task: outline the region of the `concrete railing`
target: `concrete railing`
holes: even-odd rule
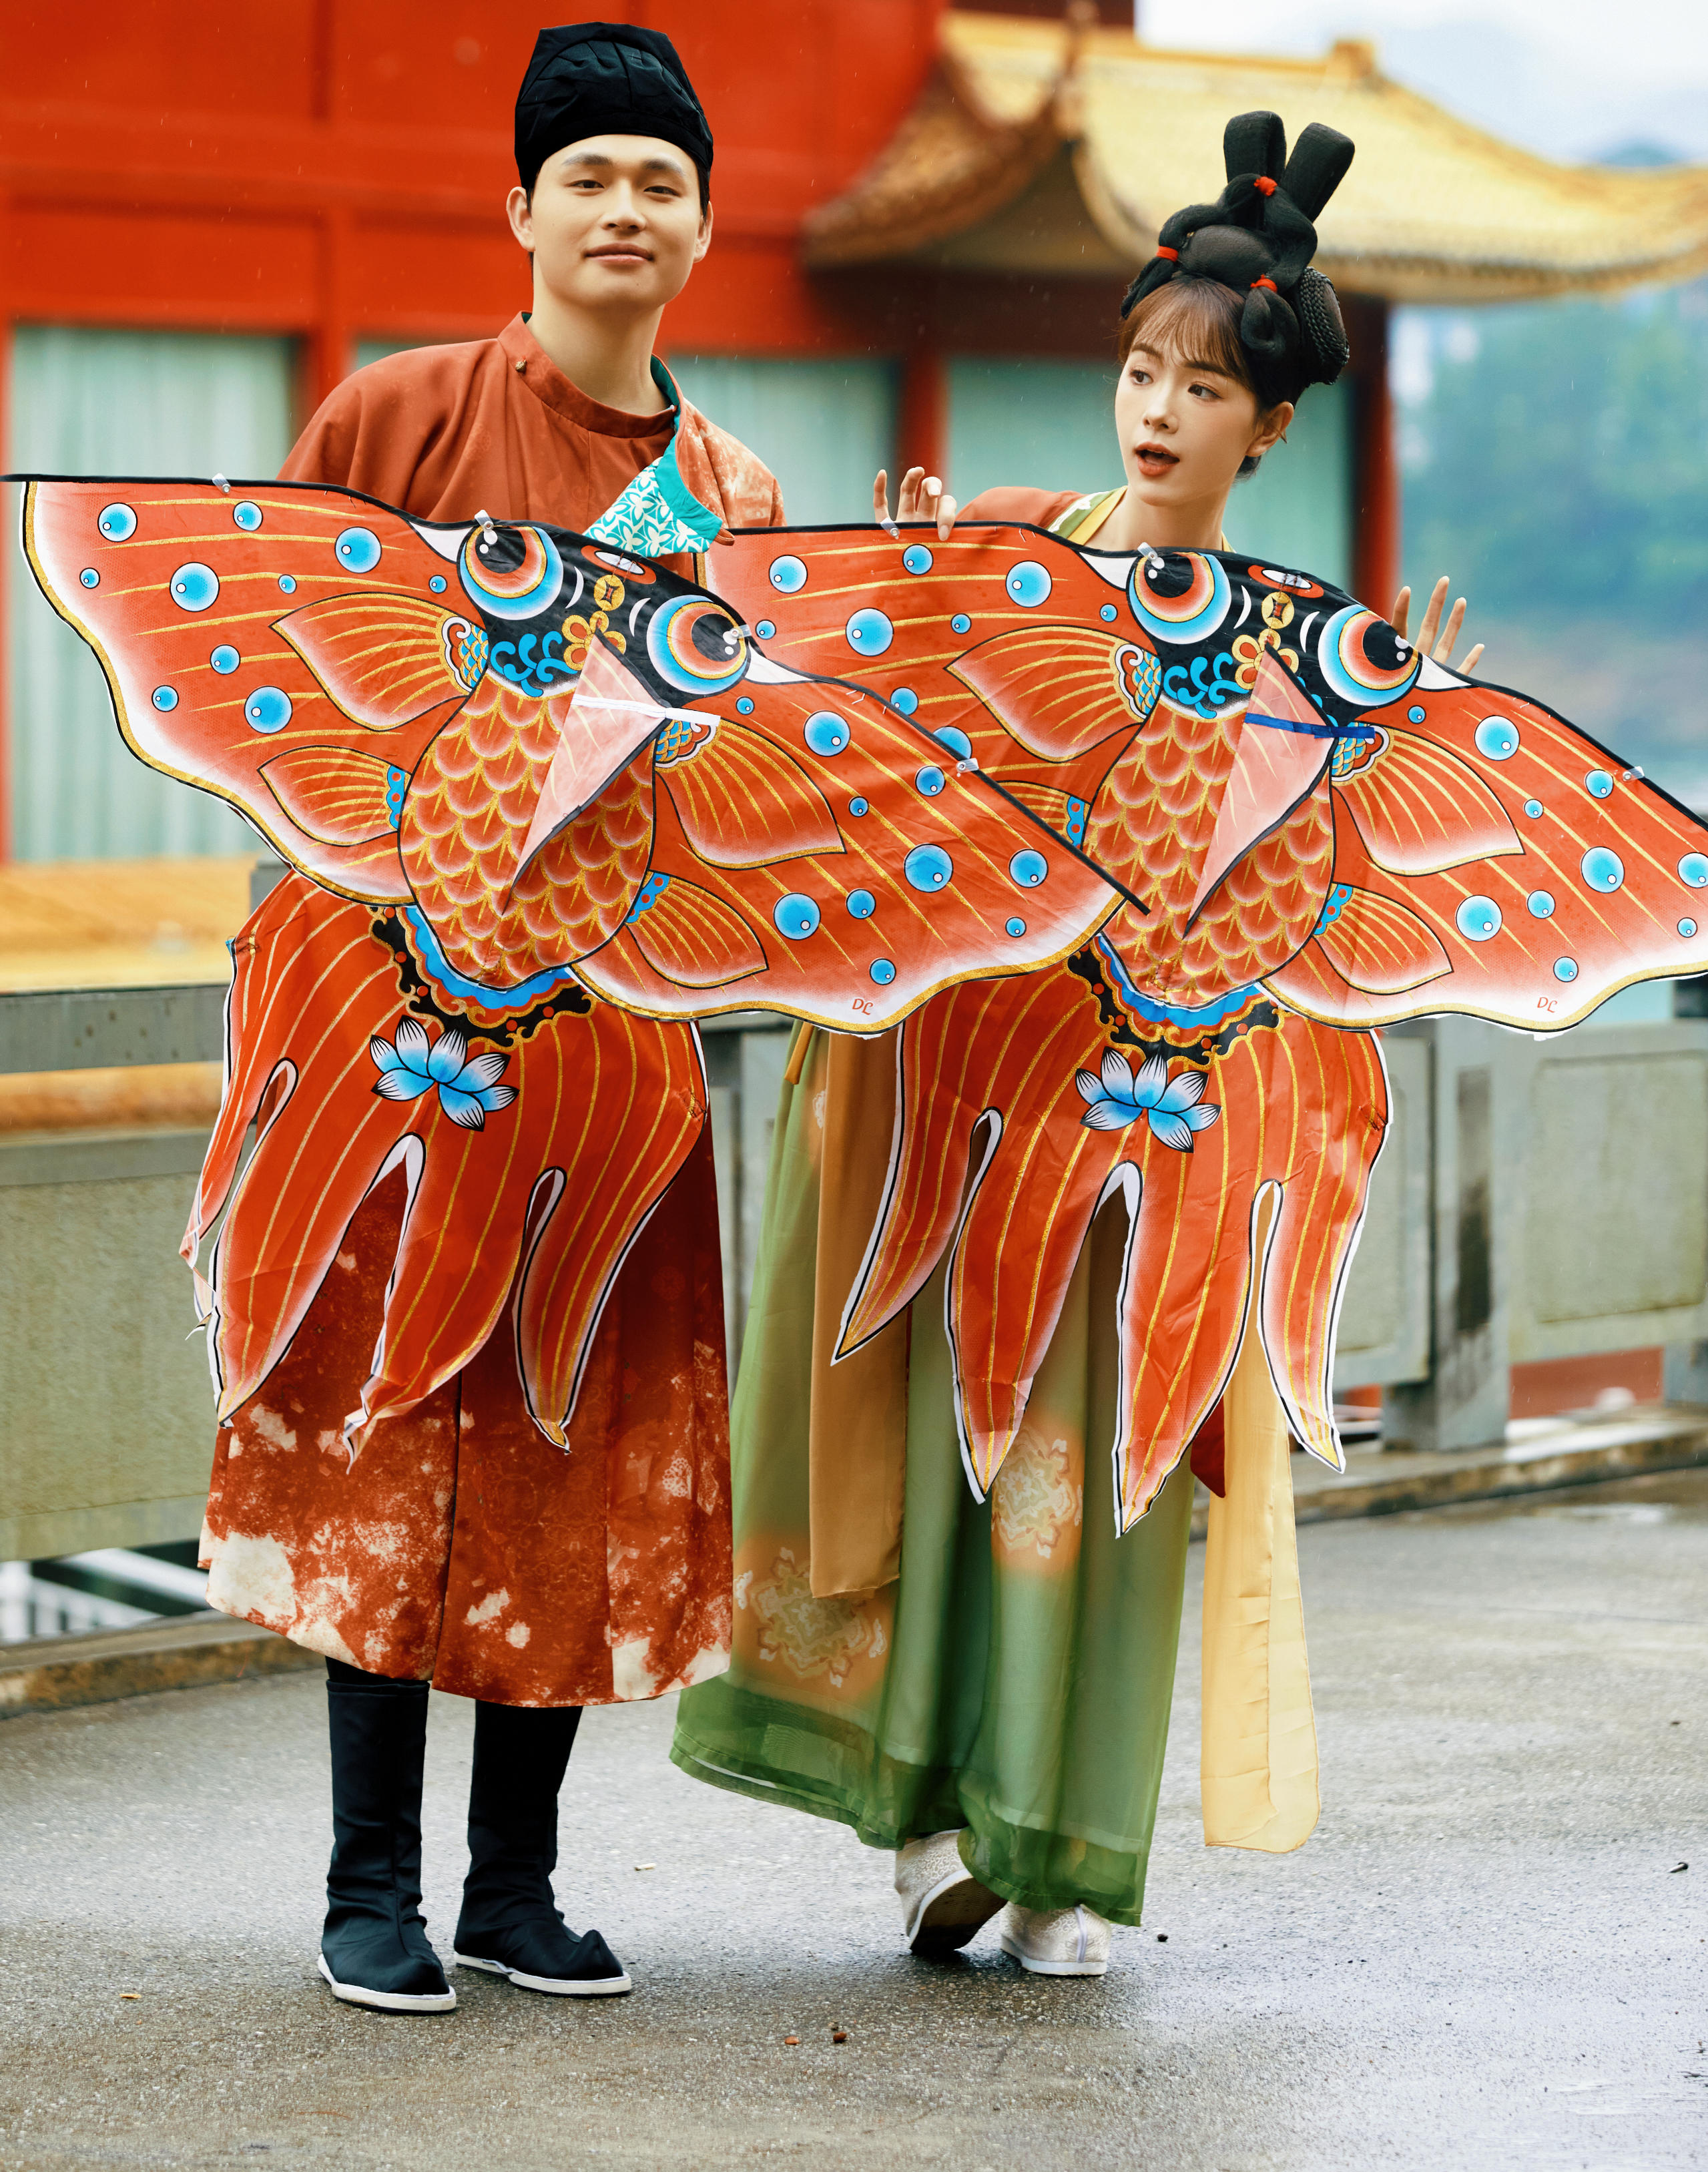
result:
[[[1389,1444],[1453,1449],[1499,1439],[1508,1415],[1509,1368],[1513,1363],[1663,1345],[1668,1399],[1705,1401],[1708,1397],[1708,1020],[1689,1018],[1655,1024],[1590,1025],[1566,1035],[1530,1036],[1464,1019],[1429,1019],[1383,1035],[1394,1107],[1340,1326],[1337,1384],[1383,1387],[1383,1437]]]
[[[1544,1042],[1462,1021],[1426,1022],[1385,1036],[1394,1113],[1340,1328],[1340,1385],[1380,1384],[1389,1439],[1447,1449],[1499,1438],[1507,1415],[1507,1368],[1515,1359],[1666,1344],[1669,1392],[1708,1400],[1708,1019],[1603,1028]],[[206,1130],[158,1127],[0,1135],[0,1297],[8,1331],[0,1341],[0,1561],[182,1539],[198,1529],[212,1451],[210,1383],[178,1245]],[[222,1050],[223,991],[199,987],[0,995],[0,1071],[16,1073],[218,1058]],[[732,1354],[738,1349],[756,1252],[765,1176],[788,1029],[774,1015],[748,1012],[705,1029]]]

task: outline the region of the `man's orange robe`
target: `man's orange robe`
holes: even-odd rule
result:
[[[472,1362],[408,1415],[373,1426],[352,1464],[342,1431],[369,1372],[404,1211],[403,1174],[384,1179],[355,1215],[333,1268],[282,1362],[218,1436],[204,1540],[211,1605],[368,1670],[507,1704],[577,1705],[647,1697],[721,1670],[729,1647],[730,1569],[728,1417],[721,1271],[709,1132],[627,1255],[604,1311],[564,1451],[546,1440],[524,1406],[508,1314]],[[358,489],[426,519],[465,521],[481,511],[585,531],[670,441],[671,417],[626,415],[589,401],[551,363],[519,316],[495,340],[399,353],[346,380],[311,420],[282,475]],[[675,444],[679,470],[696,497],[734,526],[777,524],[784,516],[776,481],[751,454],[685,404]],[[377,944],[373,907],[346,904],[351,941]]]

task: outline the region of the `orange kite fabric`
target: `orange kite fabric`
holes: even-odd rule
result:
[[[1545,709],[1431,663],[1356,601],[1305,575],[1220,552],[1099,553],[1026,526],[748,532],[705,562],[716,594],[627,550],[537,523],[432,523],[325,487],[37,481],[26,497],[26,545],[44,589],[103,658],[124,734],[142,758],[239,806],[301,873],[239,944],[234,1071],[185,1246],[227,1214],[206,1297],[223,1412],[268,1381],[336,1263],[351,1214],[382,1180],[407,1201],[359,1406],[337,1422],[358,1456],[503,1338],[540,1433],[570,1451],[600,1313],[616,1272],[705,1140],[706,1097],[694,1019],[753,1007],[867,1036],[898,1025],[898,1118],[888,1180],[838,1341],[851,1352],[900,1314],[946,1254],[959,1423],[969,1480],[983,1493],[1002,1464],[1097,1203],[1117,1193],[1128,1207],[1117,1517],[1141,1516],[1228,1382],[1254,1273],[1261,1343],[1292,1424],[1313,1453],[1339,1461],[1329,1399],[1335,1320],[1388,1109],[1376,1025],[1447,1010],[1539,1030],[1567,1026],[1631,980],[1701,969],[1708,834],[1694,816]],[[341,897],[360,903],[379,941],[346,944]]]

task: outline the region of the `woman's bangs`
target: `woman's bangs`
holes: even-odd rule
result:
[[[1124,327],[1123,357],[1141,341],[1168,362],[1206,364],[1251,390],[1253,386],[1249,362],[1238,336],[1240,299],[1216,282],[1179,276],[1141,300]]]

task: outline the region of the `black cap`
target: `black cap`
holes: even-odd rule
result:
[[[1321,124],[1312,123],[1302,132],[1289,159],[1282,122],[1273,112],[1258,111],[1233,117],[1224,132],[1224,157],[1228,182],[1217,202],[1186,207],[1163,223],[1157,255],[1129,288],[1121,313],[1126,317],[1138,301],[1179,275],[1211,279],[1244,298],[1240,334],[1261,389],[1293,398],[1292,386],[1335,380],[1350,357],[1335,289],[1311,264],[1317,241],[1314,223],[1353,160],[1351,139]]]
[[[672,41],[658,30],[596,20],[540,30],[515,105],[515,156],[521,184],[531,191],[544,160],[571,143],[606,132],[655,137],[682,150],[708,180],[714,153],[711,128]]]

